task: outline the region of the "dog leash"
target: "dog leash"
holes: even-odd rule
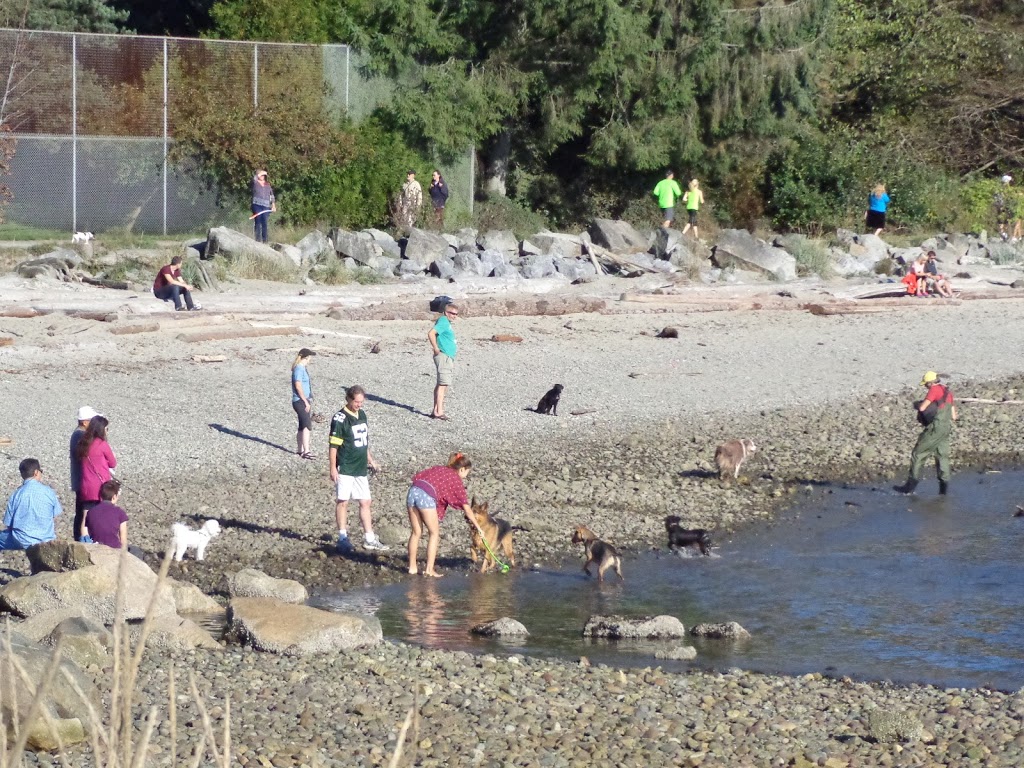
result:
[[[491,549],[488,544],[484,533],[474,518],[469,518],[471,522],[479,534],[484,547],[498,566],[501,573],[505,574],[509,572],[510,566],[502,561]]]

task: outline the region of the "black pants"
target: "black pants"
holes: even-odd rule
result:
[[[87,511],[99,504],[98,500],[87,501],[82,498],[80,494],[76,493],[75,515],[74,522],[74,537],[75,541],[80,541],[83,535],[88,533],[83,529]]]

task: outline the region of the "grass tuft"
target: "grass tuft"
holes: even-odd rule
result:
[[[823,241],[809,238],[801,234],[792,234],[783,238],[784,247],[796,260],[798,275],[802,276],[817,275],[826,280],[835,276],[830,255]]]

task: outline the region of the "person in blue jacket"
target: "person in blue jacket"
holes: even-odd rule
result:
[[[878,184],[869,196],[869,204],[866,216],[866,225],[868,230],[874,229],[876,237],[882,232],[886,224],[886,214],[890,199],[883,184]]]

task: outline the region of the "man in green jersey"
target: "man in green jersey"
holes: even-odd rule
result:
[[[682,196],[682,190],[675,180],[673,171],[669,170],[666,174],[666,177],[657,184],[652,193],[657,199],[659,207],[662,211],[663,221],[662,228],[669,228],[674,217],[674,208],[676,200]]]
[[[365,412],[361,409],[365,399],[365,390],[356,384],[345,391],[346,406],[335,414],[332,420],[329,444],[330,478],[336,484],[336,518],[338,529],[337,549],[342,554],[349,554],[354,550],[347,533],[347,509],[349,499],[356,499],[359,503],[360,520],[364,531],[364,550],[388,550],[388,546],[384,545],[373,531],[371,517],[371,498],[368,481],[368,467],[378,471],[379,466],[369,450],[368,423]]]

